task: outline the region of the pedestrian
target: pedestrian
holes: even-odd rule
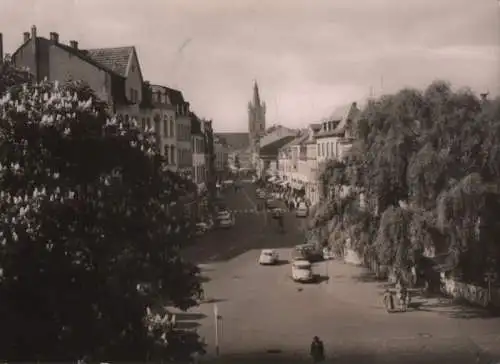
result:
[[[325,359],[324,348],[323,342],[320,340],[318,336],[315,336],[311,344],[310,349],[310,354],[312,358],[314,363],[322,362]]]

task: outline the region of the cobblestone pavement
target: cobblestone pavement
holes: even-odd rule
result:
[[[208,353],[200,360],[207,362],[214,360],[215,342],[214,304],[221,315],[219,330],[220,363],[251,363],[311,362],[307,355],[310,341],[315,334],[323,340],[328,362],[343,363],[490,363],[492,359],[500,359],[500,318],[487,318],[481,310],[438,304],[436,300],[415,299],[417,307],[405,313],[387,314],[383,308],[381,296],[382,283],[372,281],[363,269],[336,261],[322,262],[314,265],[315,273],[322,277],[321,283],[306,285],[295,284],[290,278],[290,247],[302,242],[303,237],[300,231],[302,222],[290,214],[286,218],[287,234],[280,234],[263,214],[240,215],[234,229],[204,237],[189,252],[191,258],[197,260],[207,278],[205,285],[207,302],[178,319],[179,324],[194,328],[206,339]],[[265,267],[256,264],[261,248],[276,248],[283,260],[281,265]],[[228,204],[235,208],[245,208],[252,205],[251,187],[246,185],[245,190],[228,198]]]

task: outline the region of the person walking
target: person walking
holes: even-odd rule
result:
[[[323,343],[319,338],[318,336],[315,336],[311,344],[310,349],[310,354],[312,358],[314,363],[316,363],[321,362],[325,360],[324,347]]]

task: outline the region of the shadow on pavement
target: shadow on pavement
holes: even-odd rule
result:
[[[211,304],[216,303],[225,302],[228,300],[226,299],[218,298],[220,299],[214,298],[208,298],[202,302],[200,303],[203,304]]]
[[[380,283],[384,281],[378,278],[377,278],[375,274],[365,268],[362,268],[363,270],[360,274],[352,277],[353,280],[359,283]]]
[[[329,281],[330,277],[325,275],[316,274],[314,277],[313,283],[317,284],[321,284],[321,283]]]
[[[176,313],[176,320],[179,321],[186,321],[199,320],[203,319],[207,317],[205,314],[199,313],[195,313],[179,312],[181,313]]]
[[[450,318],[461,319],[489,319],[499,317],[498,312],[481,307],[473,306],[468,302],[461,300],[456,300],[444,298],[435,298],[431,299],[421,298],[422,299],[410,303],[409,308],[424,312],[434,312]],[[414,298],[418,298],[418,296]]]
[[[373,363],[382,364],[420,364],[429,363],[452,364],[466,364],[475,363],[486,364],[497,363],[487,356],[483,357],[479,354],[464,350],[460,351],[446,352],[442,353],[438,352],[434,353],[417,351],[411,352],[402,350],[398,351],[392,351],[388,353],[366,352],[366,350],[356,350],[356,352],[346,352],[332,353],[326,352],[327,358],[320,363],[351,364],[369,364]],[[230,355],[222,355],[216,359],[201,359],[201,363],[247,364],[261,363],[265,364],[278,363],[313,363],[312,359],[302,354],[288,353],[284,350],[276,349],[261,353],[238,354]]]
[[[281,266],[286,265],[290,263],[290,261],[286,259],[280,259],[273,264],[260,264],[263,266],[267,266],[271,267],[276,266]]]

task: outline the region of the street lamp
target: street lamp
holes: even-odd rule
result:
[[[215,348],[216,356],[219,356],[220,352],[219,345],[219,321],[221,321],[222,317],[219,313],[218,307],[216,303],[214,303],[214,315],[215,335]]]

